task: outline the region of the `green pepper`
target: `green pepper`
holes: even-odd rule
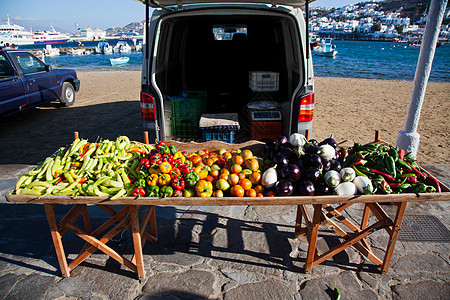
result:
[[[163,146],[161,146],[159,150],[159,153],[162,155],[167,153],[171,153],[170,152],[169,146],[165,145]]]
[[[384,157],[384,162],[386,169],[387,172],[395,178],[396,176],[396,171],[394,158],[388,155]]]
[[[422,193],[426,191],[428,186],[426,184],[422,183],[418,183],[418,184],[413,185],[403,191],[403,192],[408,193]]]
[[[161,187],[161,188],[159,193],[160,197],[171,197],[173,194],[173,188],[170,186],[165,186]]]
[[[395,160],[393,161],[397,161],[399,157],[399,155],[398,148],[391,148],[388,152],[389,156],[390,156]]]
[[[353,166],[352,166],[355,171],[355,172],[357,176],[361,176],[368,177],[366,174],[359,170],[358,169],[354,164]]]
[[[410,169],[410,168],[406,162],[400,159],[399,159],[397,160],[396,161],[396,165],[400,168],[406,169]]]
[[[174,145],[173,145],[169,146],[169,148],[170,154],[174,155],[176,155],[174,154],[178,152],[178,148]]]
[[[184,175],[185,182],[187,186],[194,187],[200,179],[200,177],[198,173],[194,171],[193,171]]]
[[[145,188],[146,184],[146,182],[145,178],[142,178],[138,179],[135,183],[135,187],[138,188]]]
[[[150,197],[159,197],[159,190],[160,190],[158,186],[149,186],[147,189],[147,196]]]

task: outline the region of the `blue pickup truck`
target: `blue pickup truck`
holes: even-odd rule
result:
[[[75,71],[70,69],[54,69],[43,62],[31,53],[25,51],[4,49],[0,48],[0,117],[8,116],[33,107],[57,100],[64,106],[70,106],[74,104],[75,98],[75,93],[79,90],[80,82]]]

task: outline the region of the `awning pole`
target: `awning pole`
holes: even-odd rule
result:
[[[309,5],[308,0],[306,0],[305,3],[305,20],[306,32],[306,36],[307,48],[308,46],[306,53],[306,59],[309,59],[310,55],[310,45],[309,28]]]
[[[422,41],[411,94],[409,106],[403,130],[399,130],[396,141],[396,146],[406,151],[406,153],[412,153],[413,157],[416,157],[420,140],[420,136],[417,131],[421,110],[434,56],[439,35],[440,29],[448,0],[432,0],[427,18],[427,21]]]
[[[149,0],[147,0],[145,2],[146,10],[146,14],[145,33],[145,41],[146,47],[145,51],[146,55],[145,57],[148,61],[149,55],[149,30],[150,26],[149,7]]]

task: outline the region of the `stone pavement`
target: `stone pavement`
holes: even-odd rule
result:
[[[379,274],[370,261],[351,248],[314,268],[310,275],[303,272],[307,244],[305,239],[295,240],[293,234],[296,208],[292,206],[175,207],[157,207],[159,242],[155,244],[147,243],[144,248],[146,279],[140,283],[135,274],[100,252],[96,252],[89,259],[73,270],[69,278],[61,277],[43,206],[39,205],[5,203],[4,194],[12,189],[19,175],[31,166],[24,165],[1,165],[0,173],[0,298],[6,299],[246,299],[334,299],[333,290],[335,286],[341,291],[341,299],[450,299],[450,289],[449,242],[398,241],[394,252],[389,271],[384,275]],[[428,202],[407,205],[406,215],[434,215],[449,229],[449,202]],[[124,232],[115,237],[109,244],[119,252],[131,255],[132,240],[130,232]],[[67,257],[72,260],[85,243],[73,234],[66,234],[63,239]],[[369,243],[381,257],[386,244],[387,237],[382,230],[370,236]],[[319,247],[322,252],[339,241],[329,228],[320,231]],[[423,166],[437,175],[442,182],[449,186],[450,165]],[[95,207],[89,207],[94,226],[107,216]],[[355,205],[347,211],[348,217],[355,219],[361,214],[362,206]],[[57,219],[62,217],[68,207],[57,206]],[[382,205],[388,214],[393,212],[393,206]],[[293,252],[298,252],[298,257],[291,257]]]

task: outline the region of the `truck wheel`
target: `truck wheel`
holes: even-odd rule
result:
[[[75,91],[71,83],[67,82],[64,82],[62,87],[62,91],[60,99],[60,103],[67,107],[73,105],[75,101]]]

